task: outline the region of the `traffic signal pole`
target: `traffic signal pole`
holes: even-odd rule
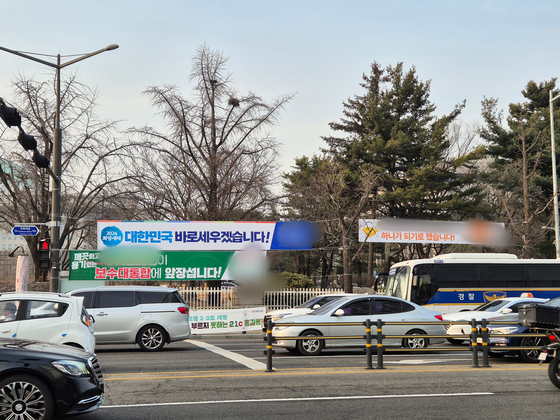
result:
[[[51,267],[50,292],[60,292],[59,274],[60,270],[60,249],[61,197],[61,180],[62,130],[60,125],[61,89],[60,70],[63,68],[103,52],[113,50],[119,48],[117,44],[112,44],[104,48],[82,56],[61,64],[60,58],[60,54],[57,55],[57,60],[56,64],[16,51],[0,46],[0,50],[37,62],[50,67],[56,69],[56,111],[53,150],[53,169],[48,171],[52,179],[52,197],[51,220]]]

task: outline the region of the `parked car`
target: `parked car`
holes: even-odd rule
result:
[[[166,343],[188,339],[191,333],[189,322],[189,307],[182,298],[177,289],[153,286],[102,286],[69,291],[70,295],[83,297],[85,306],[95,320],[94,331],[96,344],[138,344],[143,351],[160,351]]]
[[[447,334],[451,336],[448,341],[453,344],[461,344],[467,339],[450,338],[454,335],[461,335],[470,334],[471,330],[469,323],[472,319],[479,320],[491,318],[495,319],[502,316],[507,316],[511,314],[517,314],[519,306],[530,303],[545,303],[548,299],[525,297],[516,297],[514,298],[508,298],[496,299],[479,306],[473,310],[469,311],[463,311],[444,315],[444,321],[455,322],[465,321],[465,324],[446,324]]]
[[[488,342],[488,347],[503,347],[503,350],[490,350],[489,355],[493,357],[501,357],[505,355],[512,355],[517,356],[523,361],[529,363],[535,363],[539,362],[538,357],[541,351],[537,350],[509,350],[508,347],[544,346],[550,341],[544,337],[521,337],[517,336],[511,337],[502,337],[494,335],[509,334],[527,334],[537,332],[529,327],[517,324],[518,321],[518,313],[496,318],[488,318],[489,325],[487,327],[489,335]],[[515,322],[516,324],[509,324],[509,322]]]
[[[281,347],[293,352],[298,352],[304,355],[318,355],[324,348],[347,347],[360,347],[365,348],[365,329],[364,325],[349,326],[345,324],[351,322],[364,322],[369,319],[374,323],[378,318],[385,322],[414,322],[414,325],[383,325],[383,335],[415,335],[408,338],[385,338],[382,345],[409,348],[426,348],[430,342],[435,343],[444,342],[442,338],[427,339],[422,335],[445,335],[445,329],[444,324],[424,324],[428,322],[438,322],[443,320],[438,312],[430,311],[410,302],[399,298],[374,295],[353,295],[339,298],[306,315],[296,315],[283,318],[281,322],[295,324],[288,326],[275,326],[272,331],[273,339],[273,346]],[[361,337],[344,339],[321,339],[320,336],[333,337]],[[328,323],[327,325],[315,326],[297,325],[310,323]],[[309,338],[297,340],[285,340],[285,338],[305,336]],[[372,338],[375,342],[375,333]]]
[[[61,346],[39,341],[10,338],[0,338],[0,419],[23,419],[46,420],[64,415],[86,413],[97,409],[103,402],[104,381],[99,363],[95,355],[76,348]]]
[[[57,344],[64,344],[81,348],[93,354],[95,347],[95,338],[93,334],[93,323],[83,304],[83,298],[70,296],[65,294],[42,292],[11,292],[0,294],[0,338],[13,338],[39,340]]]
[[[489,318],[488,332],[490,333],[489,342],[489,347],[503,347],[503,350],[491,350],[489,354],[495,357],[500,357],[507,354],[512,355],[516,355],[522,360],[529,363],[537,363],[540,350],[510,350],[509,347],[543,346],[548,344],[551,341],[545,337],[521,337],[517,336],[511,337],[494,336],[501,334],[514,335],[534,333],[542,333],[543,330],[532,329],[530,326],[519,325],[519,314],[518,313],[498,318]],[[545,306],[560,307],[560,298],[554,298],[542,304]],[[500,324],[500,322],[516,322],[516,324]]]
[[[317,296],[307,301],[301,305],[293,308],[276,310],[267,312],[264,317],[263,327],[263,331],[266,331],[268,320],[275,322],[287,316],[308,314],[309,313],[334,300],[344,296],[356,296],[355,294],[349,293],[338,293],[334,294],[328,294]]]

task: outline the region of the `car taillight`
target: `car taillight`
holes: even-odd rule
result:
[[[548,337],[550,341],[557,341],[557,340],[556,336],[555,336],[551,334],[549,334]]]
[[[188,315],[189,313],[189,308],[185,307],[178,307],[178,311],[182,314]]]
[[[442,315],[435,315],[435,318],[439,320],[439,321],[443,321],[443,319]]]
[[[82,315],[81,318],[82,323],[87,326],[89,330],[93,333],[93,324],[89,316],[87,315]]]

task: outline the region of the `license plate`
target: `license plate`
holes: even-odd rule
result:
[[[541,361],[546,361],[547,355],[547,353],[545,352],[541,352],[538,357],[538,360]]]

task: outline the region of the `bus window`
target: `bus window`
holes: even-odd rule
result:
[[[481,285],[484,287],[519,287],[523,288],[526,287],[525,274],[525,267],[520,264],[516,265],[510,264],[481,264],[480,267]]]
[[[458,287],[458,283],[462,285],[461,287],[479,287],[478,268],[478,264],[473,264],[469,265],[465,264],[453,264],[445,265],[436,265],[436,273],[435,277],[439,288],[446,287]]]
[[[413,275],[410,296],[410,301],[420,305],[424,305],[428,303],[434,295],[435,291],[432,286],[432,273],[434,268],[434,264],[420,264],[413,268]]]
[[[407,295],[409,268],[410,267],[404,266],[391,269],[387,280],[386,295],[391,296],[397,297],[408,300]]]
[[[546,287],[557,286],[560,281],[560,270],[557,265],[545,264],[535,264],[531,265],[527,265],[526,270],[527,270],[528,286],[537,287]]]
[[[433,296],[431,276],[430,274],[423,274],[414,276],[411,289],[411,296],[410,301],[419,305],[424,305],[428,303]]]

